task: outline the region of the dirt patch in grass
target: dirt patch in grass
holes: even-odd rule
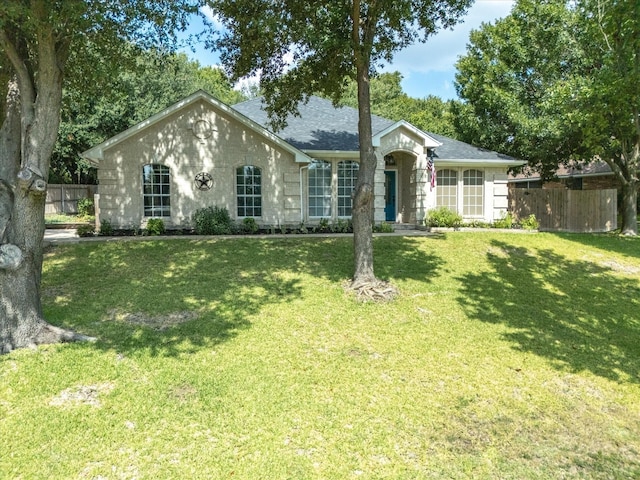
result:
[[[186,403],[191,400],[197,397],[199,391],[192,385],[187,383],[183,383],[172,388],[169,393],[170,397],[174,399],[180,403]]]
[[[624,273],[624,274],[635,275],[640,273],[640,268],[635,266],[622,264],[614,260],[603,262],[600,264],[604,267],[609,268],[614,271]]]
[[[50,400],[49,405],[54,406],[66,406],[89,405],[95,407],[101,407],[100,396],[108,394],[113,390],[114,386],[113,382],[101,382],[103,383],[92,385],[81,385],[66,389]]]
[[[197,319],[200,315],[196,312],[190,311],[182,311],[159,315],[151,315],[141,312],[134,313],[124,312],[117,310],[112,310],[108,313],[109,317],[108,320],[128,323],[130,324],[144,326],[159,331],[165,330],[173,326]]]

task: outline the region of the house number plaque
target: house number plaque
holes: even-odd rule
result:
[[[213,180],[210,174],[205,172],[199,172],[195,177],[195,185],[198,190],[205,191],[211,189],[213,184]]]

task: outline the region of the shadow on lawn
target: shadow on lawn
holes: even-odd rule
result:
[[[610,268],[579,260],[570,260],[549,250],[516,247],[504,242],[494,241],[487,256],[493,271],[463,275],[461,279],[464,286],[459,301],[471,319],[503,324],[511,328],[504,336],[516,349],[548,358],[558,369],[567,369],[574,372],[588,371],[611,380],[640,382],[640,347],[638,341],[640,334],[639,307],[640,289],[637,279],[614,275]]]
[[[83,244],[53,252],[43,285],[43,301],[49,321],[99,338],[95,346],[123,353],[145,351],[152,355],[173,356],[215,346],[232,338],[251,326],[250,318],[267,305],[283,305],[315,292],[308,284],[308,276],[339,284],[350,277],[353,271],[352,238],[305,239],[297,237],[292,239],[233,239],[206,241],[190,240],[147,241]],[[381,278],[415,278],[425,281],[433,276],[438,262],[434,256],[421,252],[416,241],[409,238],[396,237],[376,240],[376,267]]]

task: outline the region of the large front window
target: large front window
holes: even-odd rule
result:
[[[331,167],[331,163],[323,161],[315,161],[309,166],[308,175],[308,183],[309,217],[331,217],[331,178],[332,174]]]
[[[148,164],[143,166],[143,195],[144,217],[170,217],[170,171],[168,167],[157,164]]]
[[[338,163],[338,217],[350,217],[352,214],[352,196],[355,188],[359,166],[358,162],[348,161],[343,161]]]
[[[457,188],[458,178],[456,170],[446,169],[442,170],[438,171],[437,194],[437,205],[440,207],[445,207],[454,212],[457,212]]]
[[[463,217],[483,217],[484,192],[484,178],[483,171],[472,169],[463,171]]]
[[[262,213],[261,176],[261,172],[260,168],[252,166],[243,166],[236,169],[237,215],[240,217],[260,217]]]

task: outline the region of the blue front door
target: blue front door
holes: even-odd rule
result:
[[[396,171],[385,171],[385,220],[393,222],[396,220]]]

